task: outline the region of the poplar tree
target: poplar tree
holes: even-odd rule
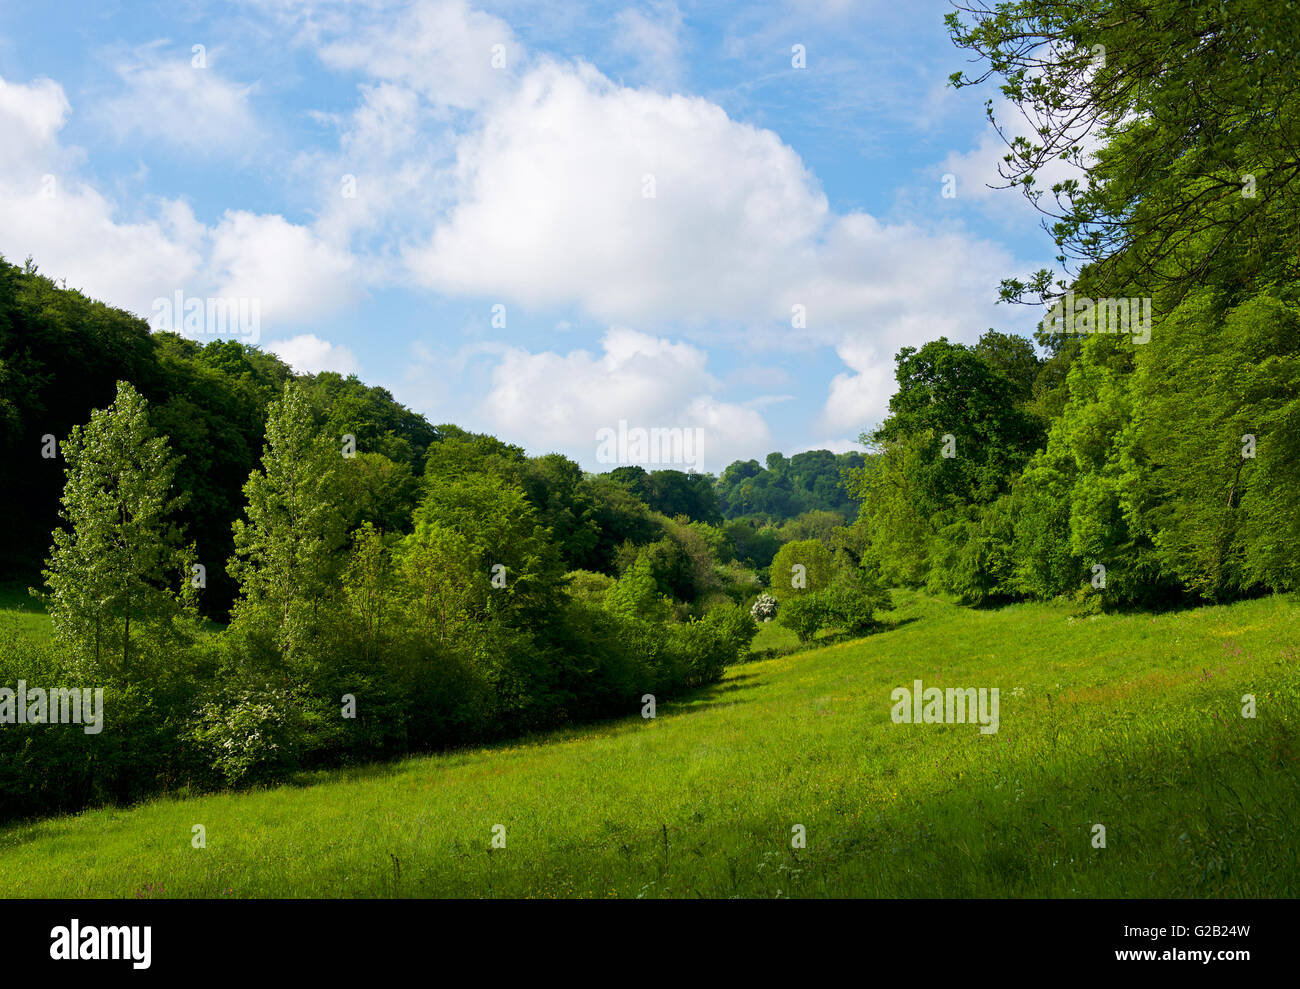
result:
[[[86,426],[75,426],[60,448],[67,463],[60,515],[67,526],[54,530],[52,549],[43,573],[49,590],[45,597],[56,636],[100,669],[131,677],[142,643],[173,641],[182,633],[178,620],[191,604],[179,529],[171,519],[183,500],[172,493],[177,461],[164,437],[156,436],[149,423],[146,401],[130,383],[119,380],[115,401],[106,409],[94,411]]]
[[[341,450],[316,431],[307,402],[298,384],[287,382],[280,399],[269,406],[261,470],[253,471],[244,487],[246,518],[233,522],[235,553],[229,563],[229,573],[240,582],[241,598],[232,614],[232,626],[267,636],[291,668],[308,661],[329,615],[328,603],[338,586],[344,528],[338,501],[338,479],[342,458]]]

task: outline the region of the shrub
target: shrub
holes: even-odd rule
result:
[[[768,593],[760,593],[751,609],[751,615],[755,621],[768,622],[777,616],[779,608],[777,599]]]
[[[566,576],[570,596],[574,599],[589,604],[598,604],[602,602],[606,593],[616,582],[613,578],[605,574],[583,570],[570,571]]]
[[[296,702],[288,691],[272,689],[229,690],[214,697],[199,708],[185,736],[204,762],[227,785],[234,787],[272,781],[281,777],[294,763],[298,748],[293,725],[287,713]]]
[[[880,586],[875,572],[860,567],[841,572],[829,586],[817,591],[792,597],[781,603],[780,622],[789,628],[805,643],[811,641],[820,630],[834,628],[848,635],[858,635],[869,631],[875,624],[874,614],[877,609],[889,606],[890,598],[887,590]]]
[[[780,614],[780,622],[796,634],[802,644],[810,642],[820,630],[827,626],[829,617],[821,591],[792,597],[783,603]]]
[[[707,614],[704,621],[716,628],[731,649],[732,655],[728,661],[728,665],[737,661],[747,651],[758,631],[757,624],[747,610],[740,606],[730,604],[716,607]]]

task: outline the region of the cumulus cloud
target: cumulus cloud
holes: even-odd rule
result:
[[[241,211],[228,211],[211,233],[211,278],[218,296],[260,299],[263,325],[272,331],[276,322],[296,322],[321,316],[353,303],[358,296],[351,256],[316,238],[308,228],[291,223],[277,215],[259,215]]]
[[[894,390],[892,355],[882,354],[869,344],[859,341],[847,341],[835,349],[850,371],[835,375],[830,384],[828,397],[822,412],[822,425],[831,430],[864,430],[877,423],[887,414],[889,398]]]
[[[192,276],[200,265],[192,213],[181,203],[165,203],[155,217],[122,220],[114,203],[90,185],[78,180],[74,171],[79,155],[59,145],[58,136],[71,110],[62,87],[47,78],[24,84],[0,80],[0,175],[0,250],[12,263],[32,255],[43,273],[67,280],[69,286],[139,313],[146,313],[160,286],[173,286]]]
[[[286,339],[268,344],[267,349],[274,353],[299,373],[314,374],[326,371],[336,372],[345,376],[357,372],[358,364],[354,354],[346,347],[334,344],[313,334],[302,334]]]
[[[11,83],[0,77],[0,117],[5,123],[5,140],[0,145],[0,162],[4,167],[0,175],[7,175],[18,169],[30,171],[34,165],[51,161],[50,153],[54,148],[54,137],[63,126],[71,108],[62,87],[50,78],[39,78],[28,84]]]
[[[503,298],[537,307],[575,303],[606,322],[749,320],[782,334],[798,328],[802,340],[835,344],[848,332],[874,334],[924,313],[936,326],[971,319],[971,299],[988,299],[1012,260],[1006,251],[962,232],[935,233],[911,223],[885,223],[863,212],[837,216],[799,156],[774,133],[736,121],[710,101],[617,86],[587,64],[543,63],[525,76],[513,97],[487,114],[480,130],[463,137],[458,155],[459,200],[425,245],[407,251],[406,258],[417,280],[441,292]],[[807,312],[806,327],[790,324],[796,304]]]
[[[149,212],[127,217],[118,205],[77,174],[80,152],[60,145],[59,133],[71,111],[62,87],[46,78],[23,84],[0,80],[0,188],[0,252],[12,261],[31,255],[43,272],[99,299],[145,316],[151,312],[154,300],[182,291],[189,296],[259,298],[264,325],[289,324],[324,314],[355,301],[360,291],[351,255],[318,237],[311,229],[278,216],[228,210],[214,227],[199,222],[185,201],[164,199],[152,203]]]
[[[649,318],[775,315],[767,285],[784,277],[827,214],[827,202],[796,154],[773,133],[731,120],[721,108],[706,100],[617,87],[589,65],[546,62],[527,75],[512,98],[487,117],[481,130],[464,138],[457,161],[461,192],[458,204],[424,247],[408,252],[408,263],[425,286],[447,292],[505,296],[528,305],[544,306],[578,301],[598,318],[614,323]]]
[[[602,337],[599,354],[580,349],[564,354],[552,352],[533,353],[519,346],[508,349],[493,370],[491,388],[482,413],[497,429],[537,450],[558,449],[592,465],[596,451],[596,434],[602,427],[617,430],[622,419],[630,428],[702,428],[702,469],[718,470],[740,455],[753,456],[770,442],[770,431],[759,411],[716,399],[712,393],[718,384],[707,369],[707,354],[694,346],[623,328],[612,328]]]

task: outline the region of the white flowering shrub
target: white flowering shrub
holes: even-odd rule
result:
[[[751,614],[755,621],[766,622],[776,617],[779,607],[777,599],[768,593],[761,593],[758,597],[751,609]]]
[[[293,710],[293,699],[286,690],[253,691],[243,690],[224,695],[202,705],[196,713],[187,735],[205,764],[219,775],[225,784],[234,787],[273,780],[293,763],[295,753],[288,713]]]

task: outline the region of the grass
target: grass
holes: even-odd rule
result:
[[[891,629],[869,638],[740,665],[721,683],[679,703],[661,705],[653,722],[637,717],[503,745],[312,777],[305,784],[258,792],[158,800],[130,809],[105,809],[0,830],[0,895],[89,897],[426,896],[605,897],[968,896],[1295,897],[1300,883],[1300,677],[1300,598],[1290,595],[1167,614],[1072,618],[1063,606],[1031,604],[974,612],[920,594],[898,593]],[[1000,687],[1000,731],[984,736],[973,725],[894,725],[889,692],[918,678],[928,685]],[[1256,696],[1257,718],[1242,718],[1242,697]],[[193,826],[206,827],[206,849],[192,848]],[[491,849],[493,826],[505,827],[506,848]],[[807,848],[791,848],[793,826],[804,826]],[[1096,824],[1105,825],[1106,846],[1093,847]]]
[[[759,623],[757,633],[750,647],[750,653],[753,657],[765,659],[788,655],[805,648],[794,632],[774,620]]]
[[[25,637],[41,641],[50,639],[50,622],[40,602],[29,594],[27,582],[0,582],[0,632],[10,629],[15,630]],[[38,584],[39,580],[33,580],[32,584]]]

